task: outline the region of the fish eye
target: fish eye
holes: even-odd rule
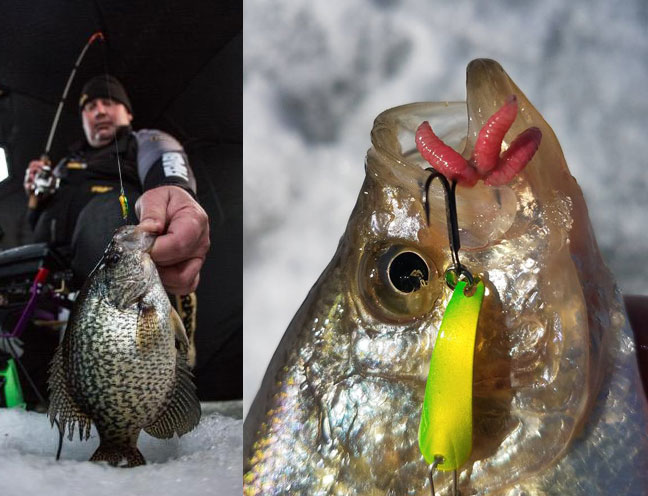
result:
[[[359,277],[359,287],[363,300],[370,311],[383,319],[400,321],[415,318],[425,314],[431,310],[441,293],[441,285],[437,270],[432,260],[415,247],[404,243],[400,244],[385,245],[366,249],[360,264]]]
[[[122,250],[119,248],[111,250],[109,250],[106,254],[104,258],[104,259],[107,265],[112,266],[118,263],[120,259],[122,254]]]
[[[429,281],[429,269],[424,259],[417,253],[410,251],[403,251],[392,258],[391,256],[388,261],[388,266],[385,273],[389,282],[393,285],[395,289],[404,293],[409,293],[420,290],[422,286],[426,286]]]

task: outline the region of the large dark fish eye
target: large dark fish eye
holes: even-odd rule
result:
[[[121,257],[123,249],[119,248],[118,248],[107,251],[104,257],[104,260],[107,265],[112,266],[118,263]]]
[[[427,285],[429,280],[429,269],[424,259],[416,253],[409,251],[404,251],[392,258],[388,266],[387,272],[388,278],[391,283],[396,289],[405,293],[410,293],[418,290]]]
[[[382,244],[375,247],[367,247],[359,266],[358,283],[361,295],[368,309],[381,318],[388,320],[406,320],[420,316],[430,311],[441,292],[437,268],[428,257],[415,247],[407,244],[394,243],[390,245]]]

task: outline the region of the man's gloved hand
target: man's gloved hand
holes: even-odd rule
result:
[[[135,210],[140,222],[139,226],[145,230],[159,234],[152,248],[151,257],[156,264],[163,284],[169,293],[181,295],[187,294],[195,290],[199,281],[199,273],[210,245],[208,216],[205,211],[193,198],[190,194],[179,186],[158,186],[147,191],[139,198],[135,206]]]

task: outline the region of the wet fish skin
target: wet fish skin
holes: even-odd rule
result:
[[[187,363],[188,341],[180,318],[171,305],[149,253],[156,236],[143,231],[135,226],[124,226],[117,230],[100,263],[91,274],[77,298],[62,342],[55,354],[50,371],[50,405],[48,414],[52,422],[57,418],[71,440],[76,426],[81,439],[89,438],[91,421],[96,424],[101,444],[90,461],[106,461],[112,465],[138,466],[146,462],[136,446],[141,429],[156,437],[165,438],[184,434],[199,424],[200,407]]]
[[[521,113],[509,133],[513,137],[528,126],[539,126],[544,138],[536,158],[510,187],[458,189],[459,220],[462,228],[462,263],[485,278],[487,291],[477,333],[474,385],[474,447],[470,460],[459,472],[461,494],[536,495],[645,494],[648,490],[648,410],[638,377],[633,340],[624,318],[619,292],[597,249],[580,189],[568,171],[558,141],[549,126],[496,62],[479,59],[468,66],[468,139],[449,135],[452,144],[468,157],[480,126],[511,94],[519,96]],[[430,227],[425,222],[421,187],[428,175],[413,147],[389,126],[399,119],[413,129],[434,109],[467,110],[463,104],[411,105],[385,112],[375,122],[362,190],[334,258],[318,280],[288,328],[272,360],[244,425],[244,492],[248,495],[332,495],[429,495],[428,469],[418,450],[418,426],[428,365],[441,318],[450,295],[442,282],[443,271],[450,263],[442,192],[432,191]],[[430,268],[429,284],[409,297],[390,291],[386,283],[383,259],[393,257],[400,249],[418,253]],[[442,474],[435,477],[437,494],[450,494],[451,476]]]

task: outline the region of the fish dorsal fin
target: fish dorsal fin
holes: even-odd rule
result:
[[[50,374],[48,383],[50,392],[50,402],[48,412],[48,416],[52,425],[58,420],[60,428],[63,434],[67,427],[68,433],[68,438],[71,442],[73,438],[75,424],[78,425],[79,436],[80,440],[88,439],[90,435],[91,418],[81,410],[70,394],[67,385],[64,358],[64,354],[68,347],[67,334],[63,343],[58,348],[54,356],[50,369]]]
[[[176,381],[171,400],[163,414],[152,424],[144,428],[147,433],[157,438],[167,439],[172,437],[176,433],[180,436],[192,430],[199,422],[201,415],[200,404],[196,392],[196,388],[192,380],[193,376],[190,371],[183,353],[179,349],[176,355]]]

